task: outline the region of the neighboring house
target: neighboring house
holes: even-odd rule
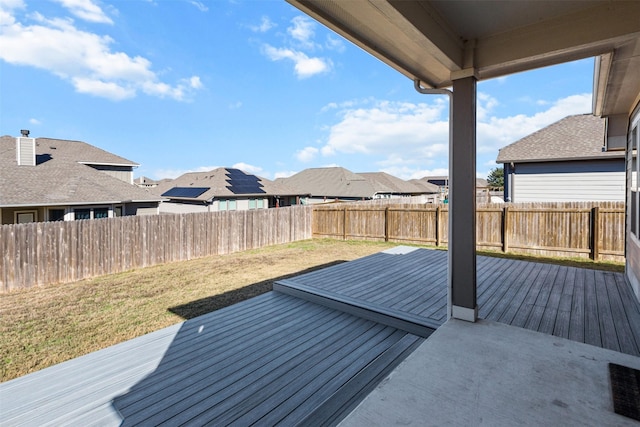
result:
[[[163,198],[160,208],[161,213],[211,212],[216,211],[262,209],[287,206],[299,204],[300,198],[305,193],[298,193],[282,183],[278,183],[231,168],[218,168],[210,171],[186,173],[171,181],[160,182],[152,191]]]
[[[167,181],[172,181],[169,179],[163,179],[158,181],[154,180],[151,179],[144,176],[141,176],[141,177],[134,179],[134,184],[140,187],[145,188],[152,188],[156,187],[161,183]]]
[[[423,179],[413,179],[408,181],[419,188],[423,190],[424,194],[428,194],[429,202],[434,203],[441,203],[444,199],[439,186],[431,183]]]
[[[505,189],[505,200],[513,202],[530,202],[603,201],[625,201],[625,155],[624,146],[617,149],[607,149],[605,142],[605,119],[588,114],[567,117],[513,143],[501,149],[496,162],[504,165]]]
[[[432,188],[436,188],[441,200],[448,200],[449,186],[449,176],[428,176],[420,179],[412,180],[410,181],[412,182],[430,186]],[[485,178],[476,178],[476,194],[478,201],[486,201],[488,190],[488,184]]]
[[[437,188],[421,186],[411,182],[406,181],[384,172],[354,173],[342,167],[328,167],[324,168],[312,168],[306,169],[288,178],[279,178],[275,182],[282,182],[302,193],[310,194],[310,197],[304,199],[304,203],[312,204],[339,201],[356,201],[377,199],[400,198],[414,196],[425,196],[425,201],[433,201],[434,197],[438,192]]]
[[[98,218],[128,215],[157,214],[160,198],[133,184],[133,170],[138,164],[84,142],[45,138],[30,138],[27,131],[23,131],[23,137],[0,136],[0,218],[2,224]]]
[[[374,198],[400,198],[414,196],[429,196],[432,200],[434,195],[438,195],[439,191],[437,187],[417,184],[412,181],[406,181],[384,172],[372,172],[368,173],[360,173],[356,174],[363,177],[370,182],[374,189],[375,193]]]
[[[283,183],[301,193],[305,193],[311,195],[303,201],[310,204],[332,201],[356,201],[373,199],[376,193],[375,189],[371,182],[364,177],[341,167],[328,167],[326,168],[312,168],[306,169],[288,178],[277,178],[276,183]]]

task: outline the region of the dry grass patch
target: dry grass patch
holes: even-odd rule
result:
[[[5,381],[90,352],[127,340],[220,308],[271,290],[273,281],[284,277],[342,261],[352,260],[398,245],[384,242],[348,242],[325,240],[312,240],[222,256],[216,256],[162,265],[65,284],[28,289],[0,296],[0,344],[1,380]]]

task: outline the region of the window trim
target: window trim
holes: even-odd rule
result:
[[[14,224],[21,224],[34,222],[38,222],[38,211],[36,210],[17,210],[19,211],[14,211]],[[33,221],[23,222],[18,222],[18,216],[22,214],[32,214]]]
[[[66,216],[68,212],[68,210],[64,208],[47,208],[46,213],[46,220],[49,221],[59,221],[59,220],[55,220],[51,218],[51,212],[54,211],[61,211],[63,212],[62,219],[60,220],[65,221],[66,220]]]

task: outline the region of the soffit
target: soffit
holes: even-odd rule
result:
[[[450,87],[457,72],[469,69],[481,80],[536,68],[613,52],[610,70],[606,70],[606,87],[599,92],[610,101],[601,100],[603,111],[609,114],[627,112],[630,101],[621,95],[630,93],[626,88],[640,87],[640,73],[630,72],[637,69],[637,48],[640,35],[640,2],[636,1],[485,1],[426,1],[373,0],[341,1],[337,0],[287,0],[293,5],[335,31],[411,79],[419,79],[424,87]]]

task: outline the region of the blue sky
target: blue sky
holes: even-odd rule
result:
[[[0,0],[0,135],[18,136],[20,129],[30,129],[31,136],[82,140],[141,164],[134,175],[158,179],[222,166],[236,167],[269,179],[286,176],[310,167],[341,166],[356,172],[384,171],[405,179],[447,174],[447,97],[418,94],[411,81],[283,1],[103,0]],[[591,112],[593,58],[478,83],[477,176],[485,176],[495,165],[498,149],[566,116]]]

